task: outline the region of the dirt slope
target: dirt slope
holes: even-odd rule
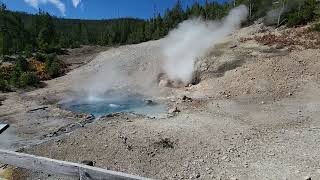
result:
[[[69,134],[59,136],[53,139],[26,149],[25,152],[57,159],[78,162],[85,160],[91,160],[96,162],[96,166],[157,179],[228,179],[232,178],[245,179],[303,179],[306,175],[316,179],[320,179],[320,145],[319,141],[320,129],[320,86],[319,81],[320,59],[320,53],[319,49],[307,47],[298,48],[291,48],[291,44],[285,46],[265,45],[258,42],[253,38],[258,33],[263,35],[269,33],[267,28],[260,24],[255,24],[236,33],[217,46],[198,62],[200,73],[201,82],[194,86],[176,89],[162,89],[161,97],[169,97],[166,102],[171,106],[176,106],[182,112],[174,114],[165,115],[160,118],[153,118],[129,114],[103,118],[82,128],[78,128]],[[56,98],[64,96],[70,92],[70,87],[75,77],[89,78],[91,74],[106,66],[112,61],[116,61],[124,72],[132,71],[132,77],[139,77],[145,73],[152,72],[150,77],[155,78],[158,72],[160,56],[157,51],[161,45],[161,40],[140,44],[115,48],[102,53],[96,59],[61,78],[48,82],[49,86],[45,89],[32,92],[22,95],[30,99],[23,102],[40,102],[34,97],[52,96]],[[5,100],[3,107],[9,108],[9,104],[13,102],[13,98],[21,97],[16,95]],[[38,173],[31,176],[46,179],[49,177]],[[184,95],[191,97],[192,101],[184,101],[180,99]],[[74,115],[72,121],[77,121],[82,119]],[[51,107],[45,112],[52,113]],[[286,32],[279,30],[279,34]],[[59,111],[60,117],[64,115]],[[11,115],[13,119],[17,116]]]

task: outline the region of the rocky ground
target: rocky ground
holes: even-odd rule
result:
[[[198,62],[198,66],[200,83],[192,86],[174,89],[154,86],[156,77],[161,71],[161,57],[159,51],[162,40],[110,49],[101,53],[92,61],[72,71],[65,76],[47,82],[48,87],[30,92],[4,94],[5,99],[0,109],[0,119],[12,125],[11,141],[0,141],[7,148],[19,148],[29,145],[19,151],[62,160],[76,162],[90,160],[95,162],[95,166],[156,179],[320,179],[320,145],[319,141],[320,131],[320,86],[319,79],[320,61],[320,50],[313,46],[301,46],[301,43],[267,43],[259,38],[274,32],[279,35],[288,31],[267,28],[260,24],[255,24],[237,32],[209,51],[207,55]],[[131,114],[121,114],[111,117],[104,117],[82,127],[75,123],[85,121],[85,117],[61,109],[55,104],[74,93],[81,94],[87,91],[99,93],[96,89],[107,89],[102,85],[89,83],[93,74],[103,75],[103,82],[121,87],[123,83],[131,87],[130,91],[140,93],[148,89],[147,95],[174,108],[177,112],[164,113],[156,117]],[[60,179],[54,176],[22,170],[14,170],[15,179]],[[116,71],[117,81],[113,81],[108,76],[114,75],[112,69],[121,69]],[[33,112],[27,111],[40,106],[49,108]]]

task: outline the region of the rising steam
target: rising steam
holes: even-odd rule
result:
[[[172,30],[166,38],[163,47],[163,53],[165,57],[164,70],[171,81],[180,81],[186,84],[191,82],[195,66],[195,62],[197,58],[203,56],[210,47],[212,47],[228,35],[241,26],[241,22],[245,21],[248,15],[248,10],[246,6],[242,5],[235,8],[230,11],[229,15],[220,21],[205,21],[200,18],[196,18],[185,21],[178,25],[177,29]]]
[[[184,82],[182,83],[187,84],[191,81],[194,70],[194,65],[197,58],[205,54],[208,49],[216,44],[239,27],[241,23],[246,19],[248,12],[246,6],[239,6],[231,11],[227,17],[220,21],[205,21],[198,18],[193,19],[183,22],[164,39],[159,41],[158,43],[152,42],[131,46],[123,46],[119,48],[113,48],[105,52],[100,53],[98,57],[93,61],[82,68],[70,73],[73,73],[71,82],[72,92],[79,96],[74,98],[79,98],[88,97],[88,99],[96,101],[96,98],[107,96],[118,96],[124,94],[138,94],[148,96],[155,96],[163,92],[158,87],[158,75],[162,73],[163,68],[170,80]],[[164,66],[160,67],[159,58],[165,59]]]

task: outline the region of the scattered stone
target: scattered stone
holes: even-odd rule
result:
[[[168,80],[160,80],[159,85],[161,87],[168,87],[170,83],[169,82]]]
[[[162,139],[159,141],[154,143],[157,147],[161,147],[165,149],[173,149],[175,144],[175,143],[168,138],[164,138],[166,139]]]
[[[174,80],[176,81],[171,81],[169,82],[169,86],[175,88],[181,88],[186,86],[183,82],[179,80]]]
[[[231,92],[230,91],[228,92],[220,92],[220,94],[227,98],[230,98],[231,96]]]
[[[220,159],[225,160],[227,160],[228,157],[226,156],[224,156]]]
[[[187,101],[192,102],[192,98],[188,97],[184,95],[181,99],[184,101]]]
[[[200,178],[201,174],[200,176],[200,173],[198,173],[194,176],[197,178]]]
[[[268,153],[268,156],[275,156],[275,154],[273,153]]]
[[[81,121],[76,123],[78,125],[81,127],[83,127],[87,124],[91,123],[95,120],[95,116],[92,114],[86,114],[83,118],[85,119]]]
[[[239,179],[235,177],[231,177],[230,180],[237,180]]]
[[[109,114],[101,117],[101,118],[105,118],[108,117],[106,118],[115,117],[119,116],[119,113],[111,113]]]
[[[304,176],[304,180],[311,180],[311,177],[310,176],[306,176],[305,178]]]
[[[92,114],[87,115],[85,116],[85,120],[90,121],[95,119],[95,116]]]
[[[144,101],[145,105],[149,105],[149,106],[157,104],[151,100],[145,99]]]
[[[239,45],[235,44],[233,45],[232,45],[228,48],[232,49],[237,47]]]
[[[76,124],[77,124],[81,127],[85,127],[83,126],[87,123],[81,122],[77,122]]]
[[[94,162],[89,160],[80,161],[82,162],[80,163],[88,166],[94,166]]]
[[[128,145],[126,146],[129,151],[133,151],[131,150],[133,149],[131,145]]]
[[[120,135],[119,138],[122,139],[123,143],[126,144],[128,139],[126,136],[124,136]]]
[[[262,100],[261,104],[265,104],[264,100],[263,102]]]
[[[181,112],[176,106],[174,107],[169,110],[169,114],[177,113]]]
[[[288,95],[291,96],[294,94],[291,92],[289,92]]]

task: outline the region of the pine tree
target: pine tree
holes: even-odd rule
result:
[[[83,44],[89,44],[89,37],[87,28],[85,24],[81,23],[80,26],[81,30],[80,31],[80,38]]]
[[[0,55],[4,55],[5,53],[4,47],[5,49],[4,40],[4,34],[1,30],[0,32]]]

